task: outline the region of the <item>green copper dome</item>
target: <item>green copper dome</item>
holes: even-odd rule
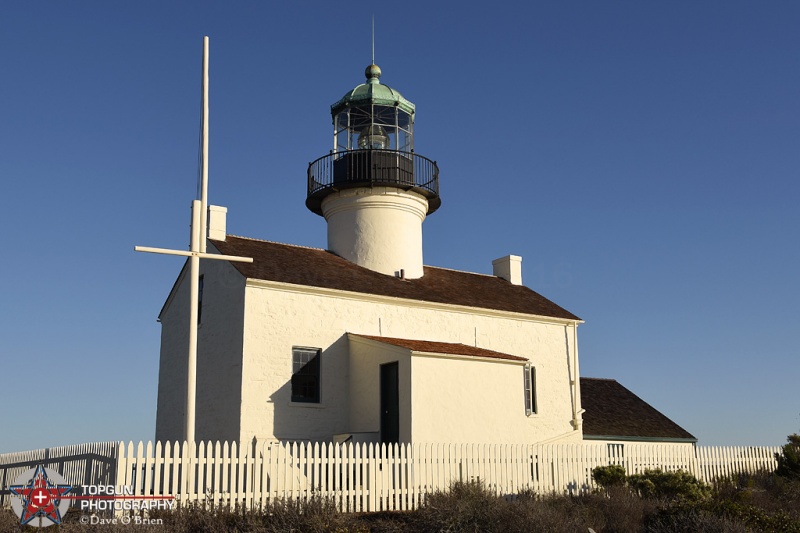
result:
[[[366,83],[361,84],[356,87],[347,93],[338,101],[331,106],[331,112],[334,116],[347,107],[358,106],[366,104],[373,104],[389,106],[396,106],[407,113],[413,115],[415,111],[415,107],[413,103],[405,99],[400,93],[386,85],[380,83],[381,69],[376,65],[372,64],[367,67],[365,71],[365,75],[367,79]]]

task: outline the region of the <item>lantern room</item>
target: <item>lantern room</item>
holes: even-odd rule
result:
[[[348,92],[331,107],[333,123],[333,145],[330,153],[309,164],[307,207],[314,213],[322,215],[322,202],[329,195],[343,189],[381,186],[413,191],[423,196],[428,202],[427,214],[433,213],[441,204],[438,188],[438,168],[435,162],[414,152],[414,128],[415,106],[394,89],[380,82],[381,69],[372,63],[365,70],[366,81]]]
[[[380,83],[381,69],[374,64],[367,67],[365,74],[367,82],[356,87],[331,107],[334,128],[333,151],[340,152],[364,149],[394,150],[408,153],[413,152],[413,130],[415,106],[399,93],[388,86]]]

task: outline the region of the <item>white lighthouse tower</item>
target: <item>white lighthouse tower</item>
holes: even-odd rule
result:
[[[415,153],[413,137],[415,106],[396,91],[380,82],[381,69],[372,63],[365,70],[366,82],[357,86],[331,106],[334,130],[332,152],[309,164],[307,206],[311,211],[324,217],[328,225],[328,249],[351,262],[380,273],[413,279],[423,277],[422,236],[422,221],[441,205],[438,183],[438,168],[435,162]]]

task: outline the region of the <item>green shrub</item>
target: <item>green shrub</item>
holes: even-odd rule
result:
[[[592,477],[595,482],[603,488],[607,489],[611,487],[624,485],[626,481],[626,473],[624,467],[617,465],[595,467],[592,471]]]
[[[642,497],[665,499],[672,501],[680,501],[695,502],[707,500],[711,494],[711,488],[688,472],[682,471],[666,472],[659,469],[647,470],[642,474],[628,476],[628,483],[631,488]]]
[[[644,529],[648,533],[753,533],[751,529],[735,519],[693,506],[678,505],[670,507],[663,508],[647,518]]]
[[[775,454],[778,465],[775,473],[780,476],[792,479],[800,480],[800,434],[792,434],[787,437],[788,443],[783,446],[781,452]]]
[[[781,533],[800,533],[800,521],[782,510],[774,513],[770,513],[758,507],[728,500],[704,503],[700,505],[700,509],[745,525],[758,531]]]

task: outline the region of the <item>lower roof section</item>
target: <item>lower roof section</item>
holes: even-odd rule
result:
[[[521,357],[472,346],[457,343],[404,339],[376,336],[356,334],[349,333],[350,335],[367,339],[407,349],[416,352],[421,352],[448,355],[454,355],[522,362],[528,361],[528,359]]]
[[[642,399],[613,379],[580,378],[582,408],[586,410],[583,416],[583,433],[585,439],[595,440],[651,441],[670,442],[697,442],[695,437]]]

